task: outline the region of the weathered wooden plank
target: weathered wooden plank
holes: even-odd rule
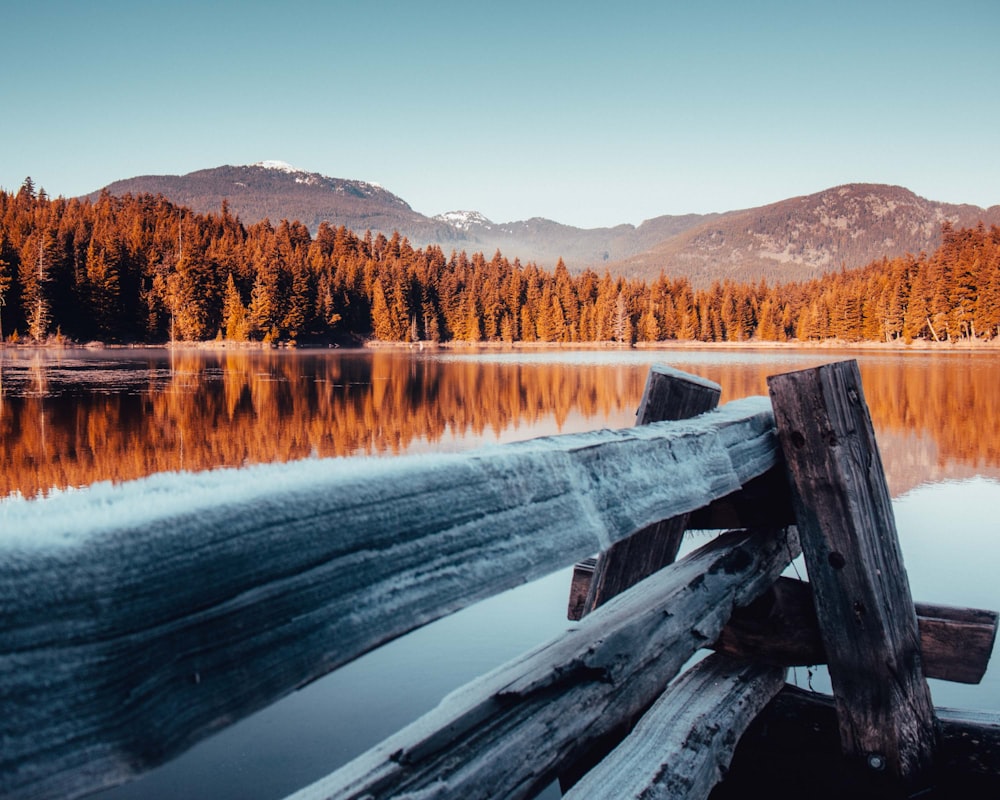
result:
[[[598,555],[594,569],[589,572],[584,568],[575,571],[567,617],[571,620],[577,619],[659,569],[675,560],[686,528],[687,515],[680,515],[670,519],[658,521]],[[687,419],[715,408],[721,395],[721,385],[660,364],[651,367],[637,414],[636,425],[643,425],[661,421]],[[581,592],[586,582],[587,592],[583,603],[574,602],[575,595]]]
[[[631,734],[563,796],[567,800],[626,799],[645,800],[700,800],[707,797],[726,772],[739,738],[760,711],[784,686],[786,669],[732,659],[714,653],[700,662],[675,681],[642,717]]]
[[[972,684],[978,684],[985,674],[996,639],[999,614],[995,611],[915,603],[925,676]]]
[[[774,463],[777,445],[768,401],[759,398],[740,401],[696,420],[536,440],[469,454],[378,459],[321,460],[191,475],[165,475],[116,487],[103,485],[44,501],[0,503],[0,795],[71,797],[124,779],[165,760],[204,736],[390,639],[485,597],[570,564],[659,519],[682,513],[732,491]]]
[[[712,648],[733,657],[752,659],[783,666],[825,664],[826,660],[810,584],[783,576],[750,607],[737,610]],[[972,684],[980,683],[988,665],[997,633],[998,614],[994,611],[915,603],[925,677]]]
[[[663,421],[688,419],[713,409],[718,405],[722,387],[716,382],[661,364],[653,364],[649,371],[645,388],[636,415],[636,425],[643,425]]]
[[[922,669],[916,617],[896,532],[890,498],[855,360],[769,377],[768,382],[784,457],[788,468],[795,511],[841,721],[841,735],[844,752],[862,760],[876,754],[886,761],[890,773],[918,782],[931,768],[935,736],[933,710]]]
[[[769,585],[798,550],[793,532],[728,533],[652,576],[589,615],[557,639],[483,677],[445,699],[438,708],[331,775],[293,795],[296,800],[408,797],[462,798],[527,798],[550,782],[562,763],[572,761],[602,735],[650,704],[695,651],[716,636],[735,605],[747,603]]]
[[[740,741],[726,781],[718,787],[712,798],[724,800],[763,796],[777,800],[842,800],[848,798],[875,800],[908,796],[887,772],[872,771],[846,759],[840,754],[838,722],[833,697],[787,685],[758,716]],[[964,798],[972,800],[1000,797],[1000,713],[935,708],[939,732],[933,791],[926,796],[937,798]]]

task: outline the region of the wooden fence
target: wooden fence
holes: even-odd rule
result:
[[[75,797],[131,778],[183,751],[198,740],[393,638],[493,594],[599,553],[598,560],[577,566],[570,615],[580,619],[565,634],[448,696],[435,710],[334,773],[297,793],[296,798],[441,797],[531,797],[558,776],[571,797],[706,796],[726,768],[741,734],[783,688],[788,664],[827,662],[833,684],[843,759],[910,789],[924,787],[938,775],[937,744],[956,723],[975,727],[954,758],[996,772],[981,756],[985,741],[1000,744],[998,720],[958,721],[932,708],[924,675],[975,682],[984,672],[996,633],[996,613],[917,605],[910,599],[885,483],[855,363],[846,362],[771,378],[771,398],[748,398],[717,408],[719,386],[666,368],[653,368],[635,428],[546,438],[460,455],[314,461],[194,475],[165,475],[118,487],[98,486],[41,502],[9,502],[0,507],[0,790],[4,797]],[[690,528],[738,527],[674,562],[681,535]],[[777,579],[802,547],[811,584]],[[673,681],[690,656],[708,645],[719,651]]]

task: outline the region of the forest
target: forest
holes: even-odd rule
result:
[[[1000,227],[955,228],[944,222],[942,246],[935,252],[881,260],[851,271],[844,269],[810,281],[776,284],[717,281],[707,288],[694,288],[685,277],[662,275],[650,283],[586,271],[573,275],[560,260],[553,271],[496,254],[444,252],[438,247],[414,248],[405,237],[355,232],[323,223],[314,235],[300,222],[242,224],[223,204],[218,213],[198,214],[156,195],[100,196],[96,201],[50,198],[28,178],[17,192],[0,192],[0,341],[140,343],[220,340],[294,344],[427,341],[576,343],[693,340],[700,342],[986,340],[1000,338]]]

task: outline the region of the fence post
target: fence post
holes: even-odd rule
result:
[[[576,566],[568,614],[570,619],[578,619],[658,570],[674,562],[687,525],[688,515],[684,514],[652,525],[617,543],[599,556],[595,565],[584,562]],[[637,414],[636,425],[642,425],[662,421],[686,419],[714,409],[718,404],[722,389],[718,384],[663,365],[653,365],[650,370],[642,399]],[[588,590],[584,600],[584,586]]]
[[[872,770],[884,770],[916,784],[931,766],[935,741],[935,718],[922,668],[916,615],[903,563],[889,494],[856,361],[846,361],[770,377],[768,381],[781,447],[786,461],[802,548],[813,590],[838,713],[842,747],[846,755],[858,758]]]

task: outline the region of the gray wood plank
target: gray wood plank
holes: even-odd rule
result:
[[[642,717],[631,734],[563,796],[567,800],[703,800],[722,778],[732,759],[737,742],[758,713],[784,686],[786,669],[732,659],[714,653],[677,678]]]
[[[467,800],[529,797],[552,780],[562,763],[573,760],[594,741],[650,705],[696,650],[715,638],[736,605],[745,605],[767,588],[798,550],[794,531],[727,533],[645,580],[592,613],[555,640],[481,678],[445,699],[435,710],[334,773],[291,796],[296,800],[346,800],[350,798],[429,797]]]
[[[160,476],[116,487],[104,485],[42,501],[0,503],[0,795],[72,797],[127,778],[171,757],[197,740],[396,636],[495,593],[568,565],[657,520],[693,509],[734,490],[775,463],[776,442],[769,402],[758,398],[736,402],[697,420],[542,439],[462,455],[369,459],[317,460],[234,471]]]
[[[878,755],[871,763],[887,763],[888,772],[919,785],[932,766],[935,737],[933,708],[923,672],[916,616],[896,531],[891,502],[856,361],[846,361],[768,378],[768,383],[792,491],[793,503],[839,713],[843,751],[861,762]]]

